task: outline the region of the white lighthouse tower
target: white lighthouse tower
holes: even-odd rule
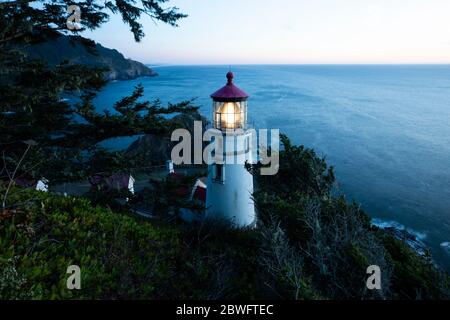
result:
[[[208,172],[206,202],[206,217],[228,221],[237,227],[255,226],[256,221],[254,203],[252,199],[253,189],[253,176],[245,169],[245,161],[253,164],[252,133],[246,132],[247,124],[247,100],[249,96],[233,84],[233,73],[227,72],[227,84],[222,88],[211,95],[213,102],[213,127],[221,132],[223,142],[219,152],[223,152],[222,160],[216,161],[208,166]]]

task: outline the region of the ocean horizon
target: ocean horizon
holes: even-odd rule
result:
[[[289,137],[293,143],[312,148],[334,168],[338,184],[336,192],[344,194],[348,200],[355,200],[379,224],[392,225],[409,231],[430,247],[435,261],[450,270],[450,173],[447,167],[450,163],[450,64],[367,64],[249,65],[231,65],[236,84],[250,94],[248,110],[250,120],[256,128],[279,129]],[[231,67],[222,65],[151,65],[160,76],[110,82],[99,94],[94,104],[101,110],[112,108],[113,103],[130,93],[137,84],[141,83],[145,89],[144,98],[149,100],[160,99],[163,103],[176,102],[194,98],[201,114],[211,119],[211,100],[209,95],[225,83],[225,74]],[[122,147],[135,139],[128,138],[109,142],[109,147]]]
[[[270,63],[248,64],[250,63],[232,64],[231,65],[218,63],[216,64],[212,63],[202,64],[188,63],[184,64],[176,63],[144,63],[147,67],[151,68],[174,67],[220,67],[233,70],[237,67],[267,67],[286,66],[297,67],[320,66],[324,67],[329,66],[365,66],[369,67],[371,66],[375,67],[382,66],[391,66],[395,67],[408,66],[414,67],[415,66],[450,66],[450,63]],[[121,81],[128,81],[126,80],[118,80]]]

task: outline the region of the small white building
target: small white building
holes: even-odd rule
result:
[[[31,188],[38,191],[48,192],[49,190],[49,182],[46,178],[42,177],[42,178],[36,181],[29,180],[22,178],[15,179],[15,184],[26,188]]]
[[[49,188],[49,181],[45,178],[41,178],[41,179],[37,181],[36,185],[35,190],[46,192],[48,192]]]
[[[172,160],[167,160],[166,163],[166,169],[168,174],[174,173],[175,172],[174,169],[174,165]]]

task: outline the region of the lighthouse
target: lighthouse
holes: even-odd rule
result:
[[[228,72],[226,76],[227,80],[226,85],[211,95],[213,102],[213,127],[223,137],[220,148],[216,148],[214,152],[222,152],[221,160],[216,160],[208,166],[206,205],[206,217],[230,222],[236,227],[245,227],[254,226],[256,222],[255,209],[252,197],[253,191],[253,176],[245,169],[245,162],[253,163],[253,151],[252,134],[247,130],[247,101],[250,96],[233,84],[233,72]],[[212,143],[218,143],[217,139]]]

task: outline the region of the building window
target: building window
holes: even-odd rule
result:
[[[224,182],[224,166],[221,164],[215,164],[214,167],[214,172],[213,176],[215,181],[220,182]]]

